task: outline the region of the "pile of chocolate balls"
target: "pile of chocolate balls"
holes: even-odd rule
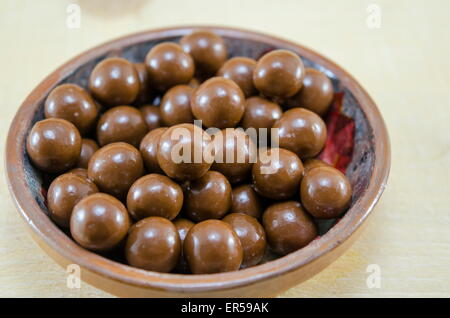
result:
[[[32,164],[52,180],[47,192],[48,211],[50,218],[84,248],[105,255],[112,251],[121,254],[129,265],[149,271],[203,274],[233,271],[260,264],[268,250],[279,255],[285,255],[304,247],[318,236],[316,219],[336,218],[346,211],[351,203],[352,189],[346,176],[328,164],[316,158],[324,147],[327,136],[326,126],[321,117],[327,112],[333,97],[333,85],[326,75],[314,69],[305,68],[299,55],[283,49],[268,52],[257,61],[246,57],[228,58],[226,42],[219,36],[209,31],[199,30],[182,37],[179,43],[167,42],[158,44],[151,48],[143,63],[132,63],[120,57],[106,58],[96,65],[90,75],[88,87],[83,88],[75,84],[62,84],[52,89],[45,102],[45,119],[35,123],[28,135],[26,149]],[[252,138],[245,132],[253,127],[260,137],[265,129],[278,136],[278,147],[262,146],[261,138]],[[213,160],[196,156],[196,148],[212,150]],[[217,160],[219,154],[241,154],[243,160]],[[268,163],[261,158],[271,158],[272,171],[267,174]],[[174,160],[176,153],[189,160]],[[215,127],[217,132],[210,134],[207,129]],[[194,120],[200,120],[202,125],[194,125]]]

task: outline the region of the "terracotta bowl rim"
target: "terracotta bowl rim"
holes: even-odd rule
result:
[[[199,292],[228,289],[249,285],[256,282],[276,277],[295,270],[322,257],[344,242],[357,230],[370,214],[385,188],[390,168],[390,144],[386,127],[378,108],[368,94],[354,78],[338,65],[310,49],[287,40],[253,31],[236,28],[213,26],[197,26],[197,25],[165,28],[145,31],[121,37],[85,51],[60,67],[46,78],[32,91],[19,108],[11,124],[7,139],[5,155],[5,167],[9,190],[20,213],[35,234],[47,244],[58,254],[84,269],[119,282],[138,287],[177,292]],[[92,59],[122,47],[165,37],[181,36],[195,29],[208,29],[228,37],[258,41],[292,50],[328,69],[349,89],[358,101],[373,131],[375,147],[375,155],[374,164],[368,187],[340,221],[325,234],[300,250],[264,264],[238,271],[217,274],[199,275],[166,274],[142,270],[109,260],[101,256],[86,250],[79,246],[62,231],[45,215],[33,196],[25,180],[23,155],[25,147],[24,142],[29,122],[33,119],[38,104],[49,92],[60,79]]]

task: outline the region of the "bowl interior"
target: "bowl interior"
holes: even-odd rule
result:
[[[328,220],[319,222],[319,229],[320,239],[332,235],[330,230],[346,218],[359,219],[353,225],[358,226],[368,213],[369,205],[373,206],[378,197],[373,197],[365,208],[361,206],[355,207],[356,203],[361,199],[368,188],[371,181],[375,163],[375,141],[373,128],[359,100],[355,95],[355,84],[360,89],[351,78],[343,78],[336,72],[341,70],[332,63],[311,51],[293,44],[261,35],[217,28],[213,30],[223,36],[228,46],[230,57],[237,56],[244,56],[257,59],[265,53],[273,49],[284,48],[290,49],[300,55],[304,62],[305,66],[315,68],[327,74],[332,80],[336,94],[334,104],[339,103],[339,113],[355,125],[353,132],[350,136],[354,140],[343,140],[351,144],[352,154],[345,168],[346,173],[353,187],[352,207],[341,220]],[[131,40],[118,40],[94,49],[89,53],[76,58],[61,68],[46,80],[47,85],[41,86],[39,94],[28,98],[22,107],[28,107],[32,112],[24,122],[20,123],[23,134],[19,135],[18,143],[20,147],[23,173],[28,192],[40,208],[41,217],[48,218],[45,194],[45,188],[48,183],[47,177],[34,168],[27,155],[25,149],[26,137],[34,123],[44,118],[44,107],[45,97],[52,88],[63,83],[75,83],[86,88],[90,72],[99,61],[109,56],[121,56],[132,62],[143,62],[149,49],[160,42],[169,41],[178,41],[180,37],[193,29],[185,28],[159,33],[155,36],[136,36]],[[314,246],[308,247],[284,257],[305,257],[304,262],[312,259],[304,256],[322,243],[318,239]],[[23,214],[27,213],[26,209],[14,193],[14,185],[12,191]],[[50,222],[46,224],[53,227],[51,231],[62,232],[57,226]],[[163,274],[154,273],[155,277],[166,278],[174,274]],[[137,269],[132,269],[145,276],[149,274]],[[247,269],[239,272],[248,271],[249,274],[254,269]],[[343,127],[338,127],[336,131],[342,131]],[[9,172],[10,183],[14,183]],[[104,259],[105,264],[110,264],[108,260]],[[328,237],[328,243],[334,238]],[[269,256],[267,260],[272,260],[273,256]],[[74,250],[78,247],[70,245]],[[34,98],[31,105],[30,98]],[[111,268],[106,270],[115,271]]]

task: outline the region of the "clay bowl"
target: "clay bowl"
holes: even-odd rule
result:
[[[81,279],[117,296],[222,297],[250,297],[273,296],[315,275],[342,254],[357,237],[382,193],[385,187],[390,165],[390,146],[385,124],[374,102],[360,85],[343,69],[315,52],[300,45],[270,36],[238,29],[215,27],[180,27],[148,31],[124,37],[93,48],[73,59],[53,72],[35,88],[20,107],[11,125],[7,141],[6,156],[6,169],[10,192],[19,211],[27,224],[33,237],[45,251],[61,265],[78,264],[81,269]],[[90,72],[96,63],[108,56],[120,55],[133,62],[141,62],[150,48],[161,41],[176,41],[183,35],[200,28],[212,30],[225,38],[231,56],[246,56],[257,58],[267,51],[277,48],[289,49],[299,54],[307,66],[322,70],[332,79],[336,91],[341,93],[341,113],[354,122],[353,155],[346,170],[354,189],[351,207],[342,218],[320,223],[320,236],[304,248],[288,255],[251,268],[234,272],[206,275],[163,274],[136,269],[85,250],[78,245],[49,219],[45,202],[45,178],[30,163],[25,150],[25,140],[33,124],[43,118],[43,105],[46,97],[52,88],[66,82],[76,83],[85,87]]]

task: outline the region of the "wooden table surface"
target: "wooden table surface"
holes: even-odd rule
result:
[[[450,297],[450,291],[450,70],[450,25],[448,21],[449,1],[383,1],[379,0],[329,1],[190,0],[129,0],[27,1],[1,0],[0,5],[0,74],[0,148],[3,152],[8,128],[17,108],[32,89],[48,74],[71,57],[102,42],[133,32],[160,27],[191,24],[212,24],[243,27],[280,36],[308,46],[329,57],[353,74],[377,102],[387,124],[392,146],[392,167],[387,189],[375,210],[375,214],[360,239],[337,261],[313,278],[283,293],[282,297]],[[50,259],[31,239],[13,204],[3,177],[0,188],[0,297],[107,297],[111,296],[83,282],[80,289],[69,289],[66,285],[66,272]],[[369,288],[367,284],[371,264],[380,270],[380,288]],[[79,28],[70,28],[74,26],[72,2],[78,4],[81,11]]]

